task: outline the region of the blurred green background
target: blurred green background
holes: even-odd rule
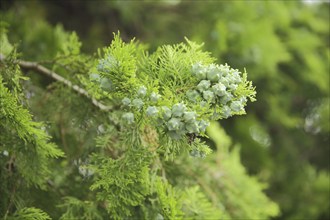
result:
[[[57,50],[56,32],[76,31],[83,43],[83,52],[90,53],[96,52],[97,48],[109,45],[113,37],[112,33],[119,30],[126,41],[134,37],[147,44],[152,52],[158,45],[178,43],[184,40],[184,36],[199,43],[204,42],[204,49],[209,51],[218,59],[218,63],[227,63],[231,66],[242,70],[246,69],[257,90],[257,102],[250,103],[247,108],[247,115],[220,121],[221,125],[234,141],[233,145],[239,144],[242,162],[250,174],[255,175],[262,181],[268,183],[267,194],[281,207],[281,215],[276,219],[329,219],[329,186],[329,135],[330,129],[329,120],[329,44],[329,2],[275,1],[148,1],[79,1],[59,0],[55,1],[29,0],[1,0],[1,18],[10,24],[8,36],[11,42],[19,42],[19,48],[26,60],[45,60],[47,56],[52,57]]]

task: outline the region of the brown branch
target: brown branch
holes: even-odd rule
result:
[[[6,214],[5,212],[4,220],[7,220],[7,218],[9,214],[11,208],[14,202],[14,198],[18,187],[17,184],[17,182],[20,180],[16,180],[11,191],[11,194],[9,200],[9,205],[7,207]]]
[[[31,62],[19,60],[15,61],[21,68],[26,69],[33,70],[37,72],[47,76],[57,81],[62,83],[68,87],[72,89],[79,94],[84,96],[91,100],[94,106],[98,108],[103,111],[110,111],[111,109],[112,108],[101,103],[94,98],[89,95],[87,91],[81,88],[77,85],[75,85],[70,81],[66,79],[58,74],[35,62]],[[0,61],[6,60],[5,59],[5,58],[1,53],[0,55]]]

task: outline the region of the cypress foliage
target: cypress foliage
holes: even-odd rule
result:
[[[221,129],[211,122],[236,115],[244,114],[248,100],[255,101],[255,92],[251,82],[247,80],[247,73],[231,68],[226,64],[216,64],[214,58],[199,45],[186,39],[185,43],[161,46],[153,53],[149,53],[145,45],[135,40],[126,43],[116,33],[110,46],[99,50],[97,55],[87,55],[80,52],[81,45],[76,34],[69,34],[57,30],[59,42],[57,52],[48,60],[32,62],[22,61],[8,41],[4,29],[1,30],[1,43],[5,49],[1,49],[0,78],[0,112],[1,126],[0,141],[1,189],[0,210],[4,219],[229,219],[265,219],[278,215],[278,206],[267,198],[263,192],[264,186],[256,179],[247,175],[239,160],[237,145],[230,151],[231,140]]]

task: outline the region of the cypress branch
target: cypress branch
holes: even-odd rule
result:
[[[47,76],[53,79],[54,80],[62,83],[76,92],[81,95],[86,97],[92,101],[93,105],[103,111],[110,111],[112,108],[101,103],[94,98],[89,95],[87,91],[77,85],[75,85],[70,81],[66,79],[60,75],[52,71],[36,62],[32,62],[20,60],[15,61],[21,68],[34,71]],[[0,61],[4,61],[5,60],[5,56],[1,54],[0,55]]]

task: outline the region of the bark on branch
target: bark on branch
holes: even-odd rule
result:
[[[70,81],[66,79],[58,74],[35,62],[30,62],[21,60],[17,60],[17,62],[16,62],[21,68],[31,70],[47,76],[57,81],[62,83],[76,92],[81,95],[86,97],[92,101],[93,105],[103,111],[110,111],[111,109],[112,108],[101,103],[94,98],[89,95],[87,91],[77,85],[75,85]],[[0,61],[3,61],[5,58],[1,53],[0,56]]]

